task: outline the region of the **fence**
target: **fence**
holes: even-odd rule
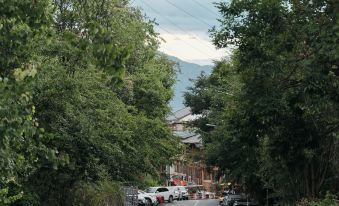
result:
[[[131,186],[127,187],[123,187],[123,189],[125,196],[124,206],[138,206],[138,188],[136,187]]]

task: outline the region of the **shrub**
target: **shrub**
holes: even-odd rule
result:
[[[72,201],[74,206],[122,206],[124,197],[123,193],[119,184],[108,180],[103,180],[96,183],[82,183],[78,184],[74,190],[74,197]]]
[[[324,199],[314,200],[312,201],[304,199],[303,200],[299,202],[298,206],[339,206],[339,203],[337,199],[336,200],[336,196],[329,193],[327,193]]]

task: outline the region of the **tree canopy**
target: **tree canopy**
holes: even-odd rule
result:
[[[160,40],[153,29],[153,22],[148,22],[138,9],[129,6],[128,1],[122,0],[68,0],[64,1],[52,0],[34,1],[30,0],[18,1],[0,1],[0,90],[1,94],[0,105],[0,173],[0,205],[81,205],[80,200],[92,202],[96,205],[105,203],[101,196],[90,200],[83,197],[84,192],[118,194],[119,185],[129,181],[138,184],[147,175],[160,177],[160,168],[171,162],[171,158],[180,152],[179,142],[171,133],[164,120],[170,109],[168,104],[173,95],[172,87],[175,82],[176,65],[157,51]]]
[[[210,77],[202,77],[195,82],[195,86],[186,95],[186,103],[196,114],[203,114],[203,118],[197,122],[206,143],[207,151],[207,160],[212,164],[218,165],[226,175],[244,182],[248,190],[260,196],[260,188],[268,188],[281,197],[284,202],[292,203],[304,197],[309,198],[324,196],[327,190],[337,193],[338,169],[338,144],[339,106],[338,102],[339,93],[338,66],[339,62],[338,33],[338,4],[334,1],[233,1],[217,4],[221,13],[220,26],[211,30],[215,45],[221,48],[231,46],[236,48],[231,61],[218,63]],[[207,123],[217,125],[213,128],[206,126]]]

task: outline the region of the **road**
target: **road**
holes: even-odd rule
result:
[[[206,199],[208,200],[189,200],[179,201],[175,201],[172,203],[166,203],[160,205],[162,206],[218,206],[218,200],[210,199]]]

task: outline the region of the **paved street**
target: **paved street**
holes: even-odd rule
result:
[[[162,206],[217,206],[219,205],[217,200],[207,199],[209,200],[191,200],[179,201],[175,201],[172,203],[166,203],[160,205]]]

